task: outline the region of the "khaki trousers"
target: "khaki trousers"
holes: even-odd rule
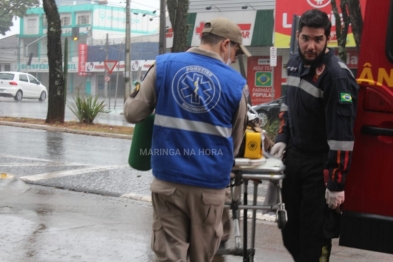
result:
[[[222,217],[223,231],[223,235],[221,239],[222,242],[227,242],[229,239],[231,235],[233,226],[232,212],[230,208],[224,208],[223,214]],[[232,199],[231,195],[231,191],[228,187],[225,191],[225,200],[227,203],[231,203]]]
[[[211,189],[195,187],[167,182],[155,178],[151,184],[153,213],[153,230],[151,243],[151,247],[155,254],[154,261],[181,262],[211,262],[219,246],[223,232],[222,221],[221,222],[225,197],[225,189]]]

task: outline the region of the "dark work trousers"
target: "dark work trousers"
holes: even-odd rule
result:
[[[282,189],[282,195],[288,217],[288,221],[285,227],[282,231],[283,241],[286,248],[297,262],[306,262],[329,261],[331,246],[331,240],[324,237],[322,233],[326,207],[325,193],[326,187],[324,181],[323,170],[326,166],[327,158],[326,154],[305,155],[289,147],[285,155],[284,163],[286,167],[285,176]]]

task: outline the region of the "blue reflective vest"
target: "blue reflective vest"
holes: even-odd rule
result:
[[[151,154],[152,171],[155,177],[164,181],[200,187],[222,189],[228,185],[234,156],[233,155],[232,124],[234,115],[242,97],[242,91],[246,81],[240,74],[217,59],[191,52],[166,54],[157,57],[156,64],[156,94],[157,98]]]

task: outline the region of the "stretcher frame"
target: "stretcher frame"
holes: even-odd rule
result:
[[[263,210],[276,211],[276,221],[280,230],[284,227],[287,221],[287,216],[284,203],[282,202],[281,189],[281,181],[285,177],[284,173],[285,167],[280,159],[274,158],[252,160],[251,159],[235,159],[235,165],[232,170],[235,176],[231,178],[230,189],[231,187],[231,202],[224,205],[231,210],[233,222],[235,242],[235,246],[232,248],[219,249],[216,254],[221,255],[226,255],[243,256],[243,262],[253,262],[255,254],[256,218],[256,210]],[[258,186],[263,180],[272,182],[274,184],[278,194],[278,203],[273,205],[257,205]],[[253,181],[254,185],[253,196],[253,200],[251,204],[248,203],[248,181]],[[251,221],[251,243],[248,249],[248,209],[252,210]],[[243,210],[243,242],[241,245],[240,222],[240,210]],[[241,199],[241,186],[243,183],[243,199]]]

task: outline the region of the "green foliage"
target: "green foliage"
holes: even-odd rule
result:
[[[4,14],[4,15],[0,17],[0,33],[3,35],[5,35],[6,32],[9,31],[11,26],[13,26],[12,17],[12,16],[8,14]]]
[[[274,142],[278,132],[280,123],[279,120],[275,119],[277,120],[270,121],[269,120],[263,128],[267,133],[269,138],[271,138]]]
[[[80,123],[83,123],[92,124],[94,120],[99,114],[108,112],[105,108],[107,105],[104,100],[100,102],[99,102],[97,97],[89,96],[85,97],[81,96],[78,93],[77,97],[74,97],[74,102],[70,104],[68,104],[69,109],[71,110],[78,119]]]
[[[11,26],[13,25],[12,21],[13,17],[22,17],[26,14],[26,10],[33,7],[38,7],[41,1],[37,0],[28,0],[18,1],[0,0],[0,32],[3,36],[8,31],[9,31]]]

